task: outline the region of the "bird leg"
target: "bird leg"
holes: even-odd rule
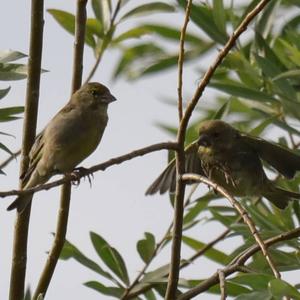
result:
[[[72,184],[73,184],[77,186],[80,184],[81,177],[87,178],[90,185],[91,187],[92,185],[92,178],[94,178],[93,174],[91,173],[87,173],[87,170],[89,169],[82,167],[78,167],[74,168],[71,174],[74,179],[72,180]]]

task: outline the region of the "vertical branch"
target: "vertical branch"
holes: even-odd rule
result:
[[[31,18],[30,41],[28,65],[28,78],[27,82],[25,107],[23,133],[22,152],[22,157],[20,169],[20,173],[22,173],[28,168],[28,155],[35,138],[39,96],[41,65],[43,37],[43,26],[44,22],[43,18],[44,2],[43,0],[31,0]],[[14,238],[11,273],[9,299],[12,300],[21,300],[24,296],[24,289],[26,272],[27,254],[27,247],[28,233],[30,217],[31,205],[28,205],[22,214],[17,213],[17,216],[14,231]]]
[[[185,182],[181,181],[181,177],[185,172],[185,153],[184,149],[185,131],[179,130],[177,135],[178,149],[176,152],[176,185],[174,209],[174,221],[172,239],[171,259],[167,290],[165,297],[166,300],[175,300],[179,276],[180,264],[181,249],[182,231],[184,208]],[[189,0],[186,10],[184,24],[181,31],[180,44],[178,63],[179,70],[178,79],[178,108],[180,127],[183,114],[182,101],[182,73],[184,57],[184,45],[186,30],[189,19],[192,1],[193,0]]]
[[[192,0],[188,0],[188,1],[186,9],[185,18],[183,26],[181,30],[180,39],[180,46],[178,60],[178,89],[177,87],[178,93],[178,109],[179,119],[181,122],[181,120],[183,116],[183,98],[182,94],[183,84],[183,73],[184,53],[185,49],[184,51],[185,38],[187,27],[189,20],[192,2]]]
[[[221,295],[220,300],[226,300],[226,287],[225,276],[224,271],[219,269],[217,272],[218,272],[220,287],[220,291]]]
[[[40,294],[45,296],[56,266],[58,260],[65,241],[67,229],[71,194],[71,183],[69,182],[63,185],[61,189],[61,198],[56,231],[53,244],[47,259],[45,266],[38,283],[33,299],[37,299]],[[86,8],[87,0],[77,0],[77,2],[75,32],[74,51],[73,67],[72,90],[73,94],[81,85],[83,65],[82,67],[84,44],[86,20]]]

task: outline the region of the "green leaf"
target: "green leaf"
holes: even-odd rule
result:
[[[125,263],[123,259],[117,250],[109,245],[102,237],[97,234],[93,232],[90,232],[90,237],[93,245],[97,253],[104,263],[127,285],[129,284],[129,279]]]
[[[11,155],[14,155],[12,151],[2,143],[0,141],[0,149],[4,150],[6,152]]]
[[[147,272],[144,276],[140,282],[143,283],[155,283],[164,282],[164,277],[168,275],[169,271],[169,264],[162,266],[153,271]]]
[[[114,42],[118,43],[125,40],[133,38],[139,38],[144,35],[149,34],[155,34],[164,38],[168,39],[172,41],[178,42],[178,41],[180,37],[180,32],[177,28],[168,26],[161,24],[142,24],[138,27],[134,28],[127,31],[123,33],[114,39]],[[197,36],[190,34],[187,33],[185,37],[185,42],[193,43],[194,44],[198,46],[203,44],[208,45],[204,41],[197,37]]]
[[[103,38],[104,36],[102,25],[99,21],[99,20],[91,18],[88,18],[86,22],[86,30],[87,32],[90,36],[95,35],[99,37],[99,38]]]
[[[225,44],[227,40],[227,37],[224,33],[220,31],[214,21],[213,13],[211,8],[207,6],[201,5],[203,6],[198,6],[193,4],[191,10],[191,16],[190,14],[191,19],[196,25],[202,29],[204,33],[208,35],[213,41],[221,44]],[[186,4],[186,0],[177,0],[181,6],[185,8]]]
[[[256,23],[255,30],[261,34],[262,36],[266,38],[270,32],[274,25],[274,22],[276,22],[275,18],[276,18],[278,10],[278,6],[280,5],[280,1],[271,1],[265,8],[262,13],[260,17],[258,22]]]
[[[115,281],[111,274],[105,271],[96,263],[87,257],[81,252],[74,245],[67,241],[66,241],[60,255],[60,259],[65,260],[72,258],[74,259],[81,264],[90,269],[110,280]]]
[[[239,274],[239,275],[235,277],[230,279],[231,282],[237,283],[248,287],[254,290],[267,290],[269,282],[274,279],[274,276],[265,274],[255,273],[253,274]]]
[[[84,284],[84,285],[90,288],[99,292],[104,295],[116,297],[116,298],[120,299],[122,295],[125,291],[125,289],[114,287],[109,287],[105,286],[101,283],[96,281],[90,281],[85,283]]]
[[[137,250],[140,256],[145,263],[148,263],[152,257],[154,253],[155,249],[155,236],[148,232],[145,232],[145,239],[139,240],[137,243]]]
[[[145,15],[148,15],[152,13],[172,12],[176,11],[174,10],[176,9],[172,6],[163,2],[151,2],[153,3],[144,4],[135,8],[131,10],[123,16],[120,20],[121,21],[123,21],[129,18],[134,17]]]
[[[269,60],[265,58],[258,55],[255,55],[256,60],[259,66],[261,67],[263,71],[268,77],[272,78],[276,76],[281,73],[281,70],[274,64]],[[281,80],[274,81],[274,84],[277,89],[285,97],[293,102],[295,98],[296,100],[296,92],[286,79],[279,79]]]
[[[165,52],[161,48],[157,46],[152,43],[143,43],[123,50],[123,54],[121,58],[117,64],[114,73],[114,78],[116,78],[122,74],[126,73],[129,70],[131,70],[133,64],[137,63],[141,64],[143,63],[139,60],[153,59],[151,58],[158,56],[156,55],[161,55]]]
[[[263,121],[255,127],[249,132],[249,134],[254,136],[258,136],[271,124],[273,124],[275,118],[276,120],[276,117],[275,117],[272,117],[268,118]]]
[[[4,81],[19,80],[24,79],[27,77],[28,69],[26,65],[20,64],[0,64],[0,80]]]
[[[152,290],[148,290],[150,291],[145,292],[144,297],[145,295],[146,300],[156,300],[157,299],[153,291]]]
[[[233,96],[241,97],[247,99],[266,102],[267,101],[276,102],[279,100],[277,100],[272,96],[264,92],[259,91],[255,90],[239,85],[232,84],[226,83],[221,83],[217,82],[219,83],[210,83],[208,87],[212,87],[229,94]]]
[[[101,18],[101,11],[100,4],[101,0],[92,0],[91,3],[93,11],[95,16],[100,22],[102,21]]]
[[[1,99],[7,95],[11,88],[9,87],[5,89],[1,89],[0,92],[0,99]]]
[[[227,280],[226,281],[226,290],[227,296],[235,297],[245,293],[248,293],[252,291],[245,287],[244,286],[233,283]],[[220,295],[220,285],[218,284],[209,289],[209,293]]]
[[[223,0],[213,0],[213,9],[212,9],[214,20],[215,23],[220,32],[222,32],[225,36],[227,35],[226,30],[226,17],[225,10],[223,2]]]
[[[279,279],[273,279],[269,284],[269,292],[277,299],[283,299],[284,296],[292,297],[294,299],[300,299],[300,294],[296,288],[284,281]]]
[[[11,115],[19,114],[24,112],[24,107],[22,106],[18,106],[14,107],[9,107],[0,109],[0,120],[3,117]]]
[[[214,120],[218,120],[223,118],[227,113],[229,109],[231,103],[230,99],[229,101],[226,101],[215,113],[212,118]]]
[[[299,79],[300,73],[300,69],[293,69],[295,70],[291,70],[284,72],[283,72],[273,78],[274,81],[281,79]]]
[[[101,22],[105,33],[106,33],[110,25],[111,15],[112,9],[111,0],[97,0],[99,1],[100,13],[101,17],[100,18],[100,22]]]
[[[253,292],[239,295],[235,300],[271,300],[273,299],[269,292],[267,291],[255,291]]]
[[[193,206],[189,208],[187,212],[184,216],[183,220],[183,224],[185,225],[191,222],[193,222],[196,217],[206,208],[208,204],[211,199],[211,195],[207,195],[198,200]]]
[[[17,60],[22,58],[27,57],[27,55],[23,53],[16,51],[9,50],[5,51],[0,51],[0,63],[5,63]]]
[[[229,260],[229,256],[223,252],[216,249],[212,247],[213,248],[209,248],[204,254],[204,256],[215,262],[220,263],[218,264],[225,265]],[[206,246],[206,244],[200,241],[187,236],[183,236],[182,241],[187,245],[196,251],[198,251],[202,249]]]
[[[72,14],[68,12],[60,10],[54,9],[50,9],[46,10],[51,14],[61,27],[62,26],[65,30],[73,35],[75,34],[75,16]],[[92,34],[88,31],[87,30],[85,37],[85,43],[90,46],[90,47],[95,48],[96,43],[94,38]]]

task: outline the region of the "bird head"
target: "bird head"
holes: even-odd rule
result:
[[[204,121],[201,125],[199,129],[199,137],[197,143],[201,152],[213,152],[215,153],[225,151],[231,148],[236,139],[239,135],[238,131],[232,127],[228,124],[220,120],[207,120],[209,121]]]
[[[110,102],[116,101],[116,98],[112,95],[107,87],[99,83],[95,82],[91,82],[82,86],[74,95],[75,96],[76,95],[75,99],[80,102],[84,102],[81,104],[90,104],[94,106],[99,106],[103,105],[107,106]]]

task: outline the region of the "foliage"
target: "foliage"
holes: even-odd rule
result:
[[[16,51],[0,51],[0,80],[5,81],[19,80],[26,78],[27,74],[27,65],[22,64],[11,63],[19,59],[26,57],[26,55],[20,52]],[[19,119],[21,117],[17,116],[24,111],[24,107],[17,106],[10,107],[0,108],[0,122],[7,122]],[[0,89],[0,99],[4,98],[9,92],[11,88],[7,87],[8,88]],[[0,141],[0,149],[3,150],[11,155],[14,155],[9,148],[4,144]],[[10,134],[1,131],[0,135],[12,136]],[[0,174],[4,172],[0,168]]]
[[[208,86],[216,92],[215,101],[203,108],[201,99],[199,106],[200,117],[188,128],[186,142],[189,143],[195,139],[199,122],[205,119],[228,119],[236,127],[253,135],[261,135],[266,129],[281,128],[278,143],[290,145],[294,151],[298,151],[300,130],[292,124],[299,124],[300,114],[300,41],[300,15],[292,13],[298,2],[273,0],[267,7],[248,31],[246,37],[240,40],[226,58],[213,77]],[[130,1],[122,1],[119,10],[114,9],[110,0],[91,0],[94,17],[88,19],[85,43],[94,50],[96,59],[107,49],[116,49],[120,52],[113,76],[114,80],[124,77],[128,80],[137,80],[142,77],[156,74],[176,66],[178,62],[178,43],[180,36],[180,28],[138,18],[139,25],[124,31],[124,25],[141,16],[169,13],[182,17],[185,9],[186,0],[156,2],[151,0],[128,11],[126,4]],[[136,280],[132,280],[122,254],[97,233],[90,232],[91,242],[97,255],[96,262],[88,257],[69,241],[65,243],[61,256],[62,260],[73,259],[83,266],[95,272],[96,279],[86,282],[85,285],[101,294],[121,299],[145,299],[152,300],[162,298],[165,293],[169,268],[168,264],[155,268],[151,266],[152,261],[170,242],[170,228],[163,237],[156,237],[149,231],[136,243],[137,253],[140,257],[143,271]],[[247,226],[240,221],[239,215],[233,208],[223,205],[219,196],[210,191],[200,198],[193,195],[185,204],[183,244],[193,250],[193,256],[182,258],[181,267],[188,268],[196,259],[203,257],[217,264],[219,268],[224,268],[256,243]],[[190,61],[199,65],[226,43],[227,39],[258,1],[254,0],[245,5],[233,0],[231,6],[227,6],[227,1],[214,0],[192,4],[191,21],[197,30],[187,33],[185,41],[185,62]],[[299,283],[292,284],[280,279],[275,279],[263,255],[257,251],[245,265],[246,272],[237,272],[226,281],[227,295],[239,299],[281,299],[285,296],[300,300]],[[292,202],[286,210],[280,211],[262,199],[243,198],[241,202],[251,217],[262,237],[267,239],[299,227],[300,221],[300,207],[298,202]],[[283,272],[299,270],[299,239],[290,239],[272,246],[269,251],[279,271]],[[191,230],[201,226],[202,231],[209,222],[217,222],[224,227],[221,240],[239,237],[240,240],[229,253],[225,253],[220,246],[216,246],[217,240],[207,243],[196,238]],[[22,57],[18,52],[0,56],[0,78],[21,79],[24,74],[24,66],[7,63]],[[68,12],[55,9],[47,10],[68,33],[74,34],[75,16]],[[206,278],[180,278],[178,295],[206,280]],[[299,192],[300,175],[288,182],[280,177],[276,178],[278,185]],[[22,108],[14,107],[0,110],[0,120],[13,120]],[[178,128],[167,124],[158,125],[175,137]],[[219,295],[221,291],[218,285],[213,285],[206,292]],[[9,89],[0,90],[0,98],[8,93]],[[284,14],[288,17],[279,22],[277,16]],[[197,68],[200,79],[206,70]],[[270,167],[266,166],[269,171],[273,171]]]

